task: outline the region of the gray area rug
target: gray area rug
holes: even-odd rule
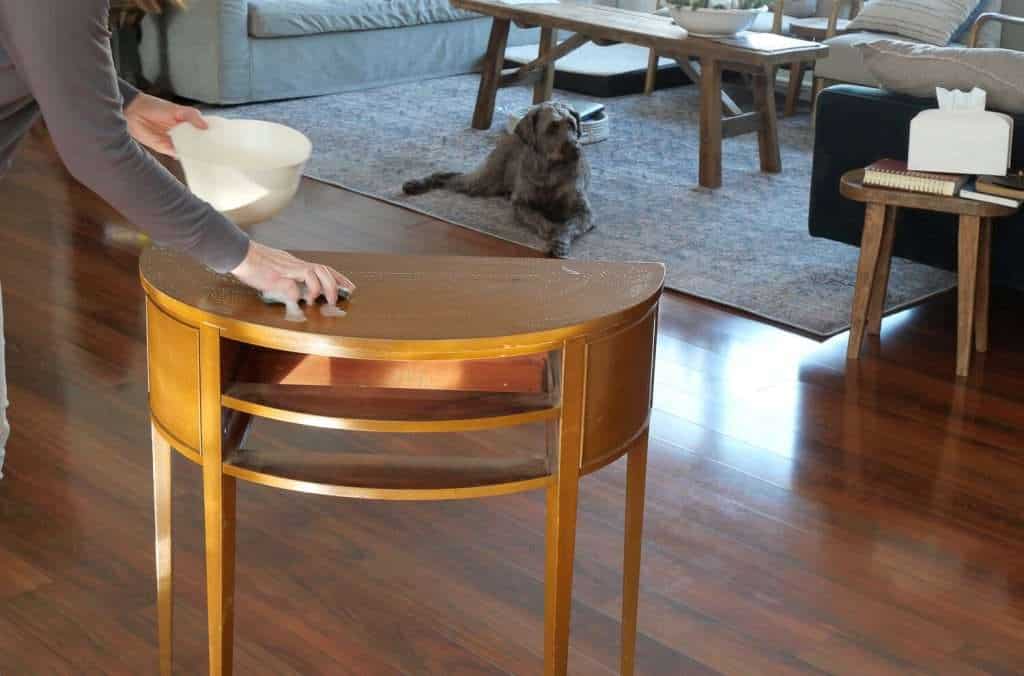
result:
[[[654,260],[667,264],[669,288],[737,308],[824,339],[848,328],[858,248],[807,235],[807,216],[811,166],[812,132],[807,114],[779,121],[783,174],[769,175],[759,172],[756,135],[748,135],[724,141],[723,187],[715,192],[696,187],[698,147],[698,89],[692,86],[659,91],[650,97],[639,95],[603,100],[610,115],[612,138],[585,148],[593,169],[592,201],[597,228],[576,243],[572,256],[583,259]],[[503,128],[507,112],[529,104],[531,93],[526,87],[500,90],[494,127],[486,133],[469,128],[478,82],[477,76],[462,76],[339,95],[220,109],[216,114],[278,121],[301,130],[314,141],[308,175],[407,206],[454,223],[543,250],[543,242],[515,224],[509,202],[500,198],[471,198],[442,191],[410,198],[400,192],[403,181],[439,170],[468,170],[488,153]],[[905,306],[954,286],[953,274],[894,258],[888,298],[889,309]],[[583,100],[581,96],[556,92],[556,98]]]

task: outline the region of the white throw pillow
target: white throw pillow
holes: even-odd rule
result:
[[[961,26],[978,4],[979,0],[871,0],[851,22],[848,31],[866,31],[896,34],[922,42],[939,46],[946,46],[950,41],[957,28]]]

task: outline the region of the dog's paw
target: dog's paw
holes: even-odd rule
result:
[[[569,257],[570,250],[570,246],[567,242],[559,241],[551,242],[551,246],[549,250],[548,255],[553,258],[564,259]]]
[[[419,180],[411,180],[404,183],[402,187],[403,192],[408,195],[417,195],[422,194],[428,190],[428,187],[425,181]]]

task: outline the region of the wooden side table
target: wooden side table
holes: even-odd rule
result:
[[[843,196],[866,204],[866,210],[851,318],[851,327],[847,359],[858,359],[865,332],[879,335],[889,274],[896,219],[900,208],[920,209],[957,215],[959,219],[958,250],[958,323],[956,376],[968,376],[973,336],[978,352],[987,352],[992,219],[1012,215],[1017,209],[956,197],[946,197],[866,186],[862,183],[863,169],[846,172],[841,179],[840,191]]]
[[[633,674],[648,429],[651,405],[658,305],[664,279],[663,265],[492,258],[305,253],[301,257],[342,269],[358,286],[344,317],[328,318],[309,308],[304,325],[285,321],[283,307],[264,305],[253,291],[176,254],[150,248],[142,255],[141,276],[146,295],[150,401],[153,438],[156,553],[161,674],[172,671],[171,447],[202,467],[204,503],[210,674],[232,673],[233,584],[235,565],[235,483],[239,479],[279,489],[360,499],[409,500],[465,499],[544,488],[547,494],[544,654],[546,676],[565,675],[567,668],[578,486],[580,478],[627,454],[621,674]],[[385,433],[420,433],[488,430],[530,423],[547,424],[547,447],[532,455],[500,453],[470,456],[302,451],[289,447],[251,448],[245,435],[254,417],[306,426]]]

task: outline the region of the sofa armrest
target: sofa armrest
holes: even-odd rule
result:
[[[181,96],[209,103],[241,103],[249,100],[251,93],[250,41],[248,34],[248,0],[191,0],[185,10],[176,9],[149,15],[144,22],[141,50],[144,74],[147,79]]]
[[[968,42],[968,47],[977,47],[979,36],[984,27],[988,22],[993,21],[1001,23],[1010,23],[1020,25],[1024,25],[1024,17],[1019,17],[993,12],[987,12],[980,15],[975,21],[971,30]]]

